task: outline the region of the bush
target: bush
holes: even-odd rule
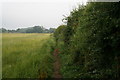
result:
[[[62,41],[57,41],[57,44],[63,42],[65,43],[61,46],[59,45],[58,47],[63,50],[61,50],[62,52],[61,56],[63,65],[61,70],[64,77],[74,78],[110,78],[108,77],[114,78],[118,77],[118,75],[120,71],[118,67],[120,64],[118,63],[120,51],[119,52],[120,42],[120,26],[119,28],[120,22],[120,15],[117,13],[120,13],[120,2],[116,3],[105,3],[101,2],[97,3],[96,2],[93,2],[89,3],[85,6],[79,6],[79,8],[78,9],[74,9],[71,13],[70,16],[67,17],[67,25],[64,29],[64,31],[58,27],[59,31],[55,31],[55,35],[59,37],[55,37],[55,39],[60,40],[62,39]],[[62,34],[63,36],[61,37],[58,35]],[[74,69],[78,71],[74,72],[73,72]],[[57,33],[59,34],[56,35],[56,32]],[[117,69],[115,68],[116,66],[117,68]]]

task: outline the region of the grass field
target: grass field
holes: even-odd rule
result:
[[[32,78],[47,77],[51,77],[52,75],[52,64],[53,60],[52,59],[52,55],[50,53],[51,51],[50,46],[52,46],[51,43],[52,42],[50,38],[50,34],[37,34],[37,33],[32,34],[28,33],[30,34],[10,33],[5,33],[3,34],[2,35],[2,69],[2,77],[5,78]]]

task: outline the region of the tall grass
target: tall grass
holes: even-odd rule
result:
[[[51,52],[50,45],[51,45],[50,34],[12,34],[8,33],[10,34],[2,34],[3,38],[2,36],[3,43],[2,41],[2,51],[3,49],[2,56],[2,61],[3,59],[2,66],[3,67],[2,76],[4,78],[34,78],[45,77],[43,78],[51,77],[52,75],[52,64],[53,60],[52,59],[52,55],[49,53]]]
[[[0,34],[0,79],[2,79],[2,34]]]

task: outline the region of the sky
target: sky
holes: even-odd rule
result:
[[[77,4],[86,4],[84,3],[88,0],[4,0],[3,2],[2,0],[2,5],[1,4],[0,6],[2,6],[2,24],[1,26],[4,28],[8,29],[12,29],[23,28],[37,26],[42,26],[46,28],[50,28],[51,27],[56,28],[60,25],[65,23],[62,22],[62,19],[65,17],[62,15],[69,16],[70,12],[71,11],[79,5]]]

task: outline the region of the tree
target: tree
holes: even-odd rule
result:
[[[55,32],[55,28],[50,28],[49,31],[49,33],[54,33]]]

